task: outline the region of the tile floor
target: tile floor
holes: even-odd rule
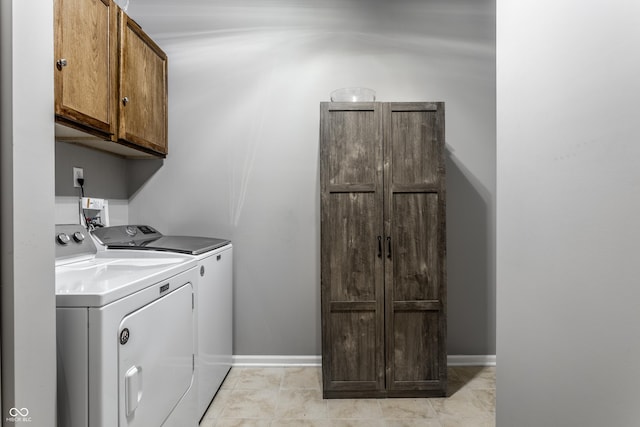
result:
[[[287,426],[308,427],[495,427],[495,367],[449,367],[449,389],[447,398],[409,399],[322,399],[320,367],[301,367],[251,368],[233,367],[201,422],[199,427],[282,427]]]

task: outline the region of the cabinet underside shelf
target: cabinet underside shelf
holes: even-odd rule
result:
[[[134,159],[158,159],[167,157],[157,153],[143,151],[139,146],[131,147],[122,141],[116,142],[110,140],[105,136],[100,136],[96,131],[96,135],[91,134],[84,131],[70,127],[70,124],[55,123],[55,140],[59,142],[64,142],[89,148],[108,153],[125,158]]]

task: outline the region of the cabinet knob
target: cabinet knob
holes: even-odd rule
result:
[[[127,105],[129,101],[128,96],[127,98],[126,96],[122,98],[122,102],[125,107]]]
[[[67,66],[67,60],[63,58],[56,61],[56,68],[57,66],[58,70],[61,70],[62,68]]]

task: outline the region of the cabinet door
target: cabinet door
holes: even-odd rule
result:
[[[167,56],[142,30],[135,22],[124,13],[120,12],[119,21],[120,35],[119,56],[120,70],[119,101],[120,105],[118,137],[119,141],[136,146],[146,151],[163,155],[167,155]]]
[[[379,103],[321,103],[321,134],[320,138],[321,178],[321,271],[323,388],[325,397],[352,397],[381,395],[384,391],[384,299],[383,274],[382,235],[382,154],[381,109]]]
[[[55,112],[57,121],[92,133],[107,138],[115,134],[116,116],[114,99],[116,76],[116,11],[112,0],[55,0],[55,40],[54,44],[55,54]]]
[[[445,236],[444,125],[443,103],[390,103],[385,106],[385,221],[391,257],[386,257],[385,276],[386,306],[387,386],[389,396],[421,396],[444,395],[446,391]]]

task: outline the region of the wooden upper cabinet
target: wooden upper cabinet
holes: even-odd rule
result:
[[[55,59],[54,79],[55,83],[55,112],[57,121],[108,139],[116,133],[116,113],[113,94],[115,90],[116,76],[116,11],[113,2],[109,0],[55,0],[55,39],[54,43]]]
[[[119,51],[119,120],[118,139],[124,142],[131,143],[158,154],[167,155],[167,55],[142,30],[138,24],[121,11],[119,17],[120,40]]]
[[[55,94],[56,140],[81,144],[127,157],[165,157],[167,153],[167,56],[142,30],[140,26],[123,12],[112,0],[55,0]]]

